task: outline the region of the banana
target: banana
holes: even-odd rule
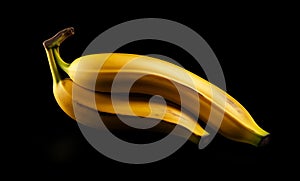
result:
[[[120,95],[115,95],[114,97],[116,104],[112,103],[111,95],[104,93],[94,92],[79,86],[73,83],[71,79],[66,78],[66,79],[59,81],[58,85],[56,85],[54,92],[55,97],[57,101],[60,106],[71,118],[76,119],[72,107],[72,103],[73,101],[80,106],[83,110],[83,114],[88,116],[89,110],[94,108],[93,103],[90,99],[85,98],[95,96],[95,100],[97,111],[105,113],[125,115],[128,116],[136,116],[161,120],[161,119],[173,124],[179,124],[199,136],[204,136],[208,133],[198,124],[196,124],[195,120],[190,116],[174,106],[162,104],[159,102],[151,102],[151,105],[150,105],[147,97],[138,96],[131,98],[129,104],[124,96]],[[93,128],[98,126],[97,122],[86,122],[82,119],[82,123]],[[76,96],[75,101],[72,94],[75,89],[77,94],[81,96]],[[130,107],[128,110],[128,104]],[[117,108],[118,112],[115,111]]]
[[[65,71],[74,83],[86,89],[104,93],[122,93],[126,92],[153,95],[160,95],[165,99],[178,105],[189,111],[192,115],[198,117],[225,137],[235,141],[247,143],[256,146],[264,145],[268,141],[269,133],[261,128],[254,120],[248,111],[235,99],[226,92],[215,85],[195,74],[181,67],[157,58],[141,55],[118,53],[105,53],[88,55],[80,57],[75,60],[70,64],[63,61],[59,53],[59,45],[68,37],[74,34],[74,28],[68,28],[56,34],[53,38],[59,40],[58,44],[45,46],[52,50],[51,58],[55,60],[60,67]],[[211,116],[222,117],[222,122],[212,120],[211,122],[207,122]],[[127,85],[134,83],[129,89]]]
[[[48,40],[44,41],[43,45],[44,45],[47,55],[53,79],[53,94],[59,106],[68,116],[84,125],[95,128],[101,128],[99,123],[88,117],[96,110],[100,113],[116,115],[138,117],[151,118],[140,121],[149,121],[154,122],[156,125],[161,120],[174,125],[179,125],[197,136],[204,137],[209,134],[201,127],[190,113],[182,111],[177,105],[169,103],[163,104],[162,102],[156,101],[149,102],[149,96],[143,95],[144,96],[139,95],[131,96],[129,102],[126,95],[120,94],[115,94],[112,100],[112,96],[110,93],[96,92],[78,85],[69,78],[62,79],[59,74],[55,60],[54,51],[57,51],[57,47],[65,37],[70,35],[70,31],[64,31],[64,36],[56,36]],[[76,111],[80,111],[81,118],[87,118],[85,119],[76,119],[74,111],[74,105],[81,107]],[[111,123],[106,123],[113,129],[118,129],[121,127],[116,124],[109,122]],[[186,136],[186,131],[182,130],[182,132],[175,132],[176,135],[181,136]],[[91,99],[86,99],[86,97],[95,97],[96,107]],[[74,90],[76,91],[76,94],[81,96],[73,96]],[[105,121],[108,122],[107,115]],[[139,123],[143,125],[148,123]],[[154,125],[153,122],[149,125]]]

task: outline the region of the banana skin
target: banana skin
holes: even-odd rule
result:
[[[177,110],[178,114],[173,118],[168,119],[164,116],[163,120],[174,124],[179,124],[199,136],[203,136],[209,134],[196,122],[199,120],[194,120],[190,117],[199,117],[200,120],[207,124],[211,114],[218,117],[222,117],[221,123],[217,121],[212,120],[209,125],[225,137],[232,140],[258,146],[266,144],[270,134],[257,125],[257,124],[249,113],[238,101],[221,89],[197,75],[183,68],[163,60],[142,55],[119,53],[105,53],[88,55],[80,57],[75,60],[70,64],[63,61],[59,53],[59,47],[62,42],[70,36],[74,34],[74,28],[68,28],[61,31],[47,41],[44,42],[44,46],[48,55],[50,66],[56,66],[56,62],[59,67],[67,73],[73,85],[77,85],[83,88],[87,92],[89,91],[95,94],[101,94],[105,93],[114,94],[125,93],[129,90],[126,84],[134,82],[129,92],[134,94],[155,95],[160,95],[166,100],[182,107],[189,112],[192,116],[186,116],[182,115],[183,120],[190,120],[181,122],[171,120],[178,120],[180,116],[179,112],[184,113],[174,107],[169,107],[173,111]],[[137,106],[145,110],[148,105],[148,101],[144,100],[131,106],[133,109]],[[108,112],[102,108],[111,106],[112,102],[107,101],[107,105],[97,105],[99,111]],[[54,71],[53,76],[58,77]],[[111,111],[110,113],[119,114]],[[62,95],[60,92],[56,95]],[[83,104],[88,107],[89,104]],[[126,114],[125,111],[120,114]],[[145,116],[140,112],[141,116]]]

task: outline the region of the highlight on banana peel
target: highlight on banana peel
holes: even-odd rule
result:
[[[143,55],[120,53],[103,53],[87,55],[78,58],[71,63],[64,62],[61,57],[59,51],[60,46],[63,41],[74,34],[74,29],[71,27],[62,30],[49,39],[44,41],[43,45],[46,51],[53,79],[53,92],[55,99],[62,110],[73,119],[76,120],[73,107],[73,103],[80,105],[85,116],[89,116],[89,111],[95,108],[94,103],[99,114],[147,118],[152,119],[140,119],[141,122],[149,120],[166,123],[164,125],[178,125],[193,135],[189,139],[194,142],[196,138],[202,138],[210,134],[200,125],[205,125],[209,119],[212,108],[215,115],[222,114],[223,118],[221,124],[218,128],[218,133],[231,140],[245,143],[257,146],[265,145],[268,141],[269,133],[261,128],[254,120],[246,109],[235,99],[226,92],[199,76],[179,66],[163,60]],[[116,129],[121,128],[115,120],[108,118],[103,120],[109,125]],[[166,101],[149,101],[149,97],[158,95]],[[75,87],[80,94],[74,101],[72,91]],[[96,123],[81,121],[80,123],[92,127],[96,127]],[[68,77],[64,79],[59,73],[58,67],[64,71]],[[128,90],[124,85],[131,81],[135,81],[133,86]],[[95,103],[85,99],[89,95],[95,96]],[[130,97],[129,99],[123,94],[130,91]],[[166,129],[158,126],[157,131],[163,131]],[[188,75],[190,80],[184,79],[182,75]],[[213,93],[219,95],[220,99],[213,97]],[[100,71],[96,69],[100,63],[102,66]],[[93,78],[96,73],[98,75],[96,82]],[[180,97],[183,96],[186,101],[182,102]],[[180,136],[181,132],[175,132]],[[117,75],[118,79],[114,82]],[[210,124],[213,128],[214,123]],[[114,91],[111,89],[115,86]],[[178,89],[181,90],[179,95]]]

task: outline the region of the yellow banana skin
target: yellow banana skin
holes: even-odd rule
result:
[[[205,138],[208,134],[189,114],[183,113],[176,107],[168,106],[162,109],[166,109],[165,114],[162,119],[162,122],[160,118],[162,115],[151,114],[151,107],[160,108],[160,105],[153,105],[149,108],[148,100],[141,97],[136,98],[135,100],[131,100],[130,104],[132,109],[135,114],[127,114],[130,112],[126,112],[122,114],[115,112],[112,106],[110,95],[106,94],[96,93],[81,87],[73,83],[71,79],[67,78],[54,85],[53,90],[56,101],[62,110],[71,118],[86,126],[99,129],[104,129],[96,120],[86,119],[76,119],[73,107],[74,101],[81,108],[77,109],[82,117],[86,118],[95,113],[94,110],[93,103],[89,102],[92,100],[86,100],[83,98],[89,94],[94,94],[96,101],[97,111],[99,111],[99,115],[107,128],[107,129],[121,131],[123,130],[128,131],[128,127],[119,124],[120,121],[117,115],[127,116],[128,118],[136,116],[144,116],[151,119],[144,120],[150,123],[142,123],[140,124],[159,125],[151,128],[154,132],[169,133],[170,131],[173,135],[185,138],[189,135],[188,139],[192,142],[198,144],[200,137]],[[117,96],[116,101],[120,107],[126,107],[127,102],[121,96]],[[76,89],[77,93],[81,95],[80,100],[74,100],[72,94],[72,88]],[[174,131],[174,126],[178,124],[181,126]],[[134,105],[138,103],[138,106]]]
[[[206,123],[209,119],[210,114],[213,108],[214,115],[224,116],[218,131],[225,137],[235,141],[247,143],[256,146],[264,144],[269,133],[259,127],[246,109],[236,100],[224,91],[206,80],[187,70],[178,66],[159,59],[141,55],[118,53],[105,53],[82,56],[69,64],[62,60],[59,53],[59,45],[53,48],[52,56],[61,68],[67,73],[74,83],[90,90],[96,90],[96,92],[105,92],[110,93],[112,90],[112,85],[117,85],[112,93],[121,93],[127,91],[126,84],[129,82],[135,81],[134,85],[131,87],[130,92],[135,93],[154,95],[159,95],[167,100],[179,105],[190,112],[195,116],[199,116],[200,119]],[[211,121],[209,125],[218,129],[218,122]],[[198,104],[201,106],[194,106]],[[183,98],[185,101],[181,101]]]
[[[96,93],[92,91],[79,86],[73,83],[71,79],[67,78],[60,81],[54,88],[54,95],[59,105],[62,109],[65,112],[72,118],[76,120],[74,113],[73,106],[74,103],[81,106],[80,110],[82,114],[88,116],[90,111],[94,108],[92,100],[85,98],[88,97],[95,96],[95,99],[97,111],[105,113],[116,114],[131,116],[137,116],[154,119],[161,120],[174,124],[179,124],[189,130],[195,134],[199,136],[204,136],[209,134],[199,125],[195,122],[193,118],[179,109],[170,105],[161,105],[158,101],[158,103],[153,102],[150,106],[148,99],[144,97],[135,97],[131,98],[129,103],[131,111],[128,108],[128,103],[125,97],[121,95],[115,95],[114,98],[115,104],[112,103],[111,95],[103,93],[97,92]],[[83,121],[81,123],[91,127],[96,127],[98,126],[97,122],[89,122]],[[76,101],[72,95],[72,90],[76,90],[76,94],[81,95],[76,97]]]
[[[202,120],[206,122],[209,118],[212,104],[214,104],[216,109],[215,114],[220,114],[225,113],[220,127],[219,132],[226,137],[233,140],[248,143],[256,146],[260,144],[261,140],[270,134],[259,127],[245,108],[241,104],[228,94],[219,88],[200,77],[182,68],[158,59],[141,55],[114,53],[104,53],[102,54],[97,54],[84,56],[77,59],[68,66],[65,66],[64,69],[73,80],[78,84],[89,89],[94,89],[100,92],[110,92],[113,81],[115,85],[118,85],[115,91],[121,92],[126,91],[122,89],[127,82],[132,82],[128,79],[137,80],[130,91],[134,93],[140,93],[154,95],[160,95],[166,99],[184,107]],[[194,104],[190,104],[196,100],[200,105],[200,111]],[[92,81],[95,76],[95,72],[98,73],[96,84]],[[55,56],[62,61],[57,50]],[[186,100],[182,105],[181,96]],[[102,65],[101,70],[97,70],[99,64]],[[218,95],[226,97],[219,100]],[[114,78],[118,75],[118,79]],[[214,122],[211,123],[214,127]],[[189,77],[184,79],[183,77]],[[178,92],[180,91],[180,96]],[[226,101],[225,103],[221,101]]]

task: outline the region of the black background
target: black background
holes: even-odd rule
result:
[[[289,59],[281,59],[286,56],[283,50],[287,34],[283,33],[282,29],[289,29],[288,24],[290,15],[283,12],[287,8],[279,5],[251,5],[229,6],[232,8],[198,5],[172,5],[164,8],[159,4],[146,3],[138,8],[122,8],[118,10],[112,5],[101,5],[83,6],[80,2],[75,9],[75,3],[59,8],[62,4],[48,4],[42,5],[38,8],[25,8],[12,19],[6,21],[5,31],[14,34],[8,37],[8,54],[15,59],[7,61],[9,67],[16,67],[9,77],[15,81],[6,81],[9,86],[16,87],[12,90],[3,90],[15,95],[13,100],[9,100],[10,118],[8,128],[4,128],[8,142],[5,166],[9,171],[9,176],[25,176],[42,178],[63,178],[92,177],[100,179],[107,175],[112,179],[116,178],[131,179],[156,178],[154,179],[183,177],[187,179],[200,179],[206,176],[213,179],[220,175],[228,179],[239,179],[238,173],[245,176],[256,178],[263,176],[267,178],[274,174],[282,173],[280,161],[294,161],[284,151],[289,150],[288,142],[291,135],[283,137],[281,132],[284,118],[282,112],[281,101],[282,87],[279,85],[285,75],[285,66],[289,64]],[[227,92],[238,100],[246,108],[261,127],[271,133],[272,139],[269,145],[259,148],[228,140],[219,135],[204,150],[200,150],[193,144],[188,142],[176,152],[170,156],[157,162],[143,165],[134,165],[117,162],[106,157],[93,148],[84,138],[75,121],[68,117],[58,106],[53,96],[52,89],[52,80],[46,54],[41,43],[63,28],[71,26],[75,28],[75,35],[62,44],[61,54],[64,59],[69,62],[80,56],[89,43],[102,32],[117,24],[134,19],[148,17],[169,19],[186,25],[203,37],[215,53],[222,67],[226,80]],[[154,53],[170,56],[192,72],[201,74],[201,69],[188,54],[177,47],[160,42],[148,41],[143,41],[124,46],[119,51],[134,53]],[[225,169],[226,174],[222,173]]]

